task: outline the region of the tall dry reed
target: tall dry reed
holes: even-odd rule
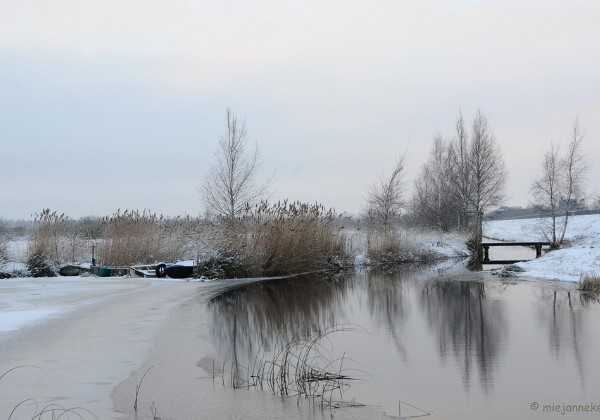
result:
[[[345,241],[340,231],[340,219],[332,209],[325,209],[322,205],[297,202],[289,202],[287,200],[273,205],[263,202],[247,212],[242,222],[246,232],[238,230],[235,236],[237,241],[237,252],[242,255],[250,275],[264,275],[271,276],[313,271],[329,268],[335,265],[340,265],[346,256],[344,247]]]
[[[35,277],[55,276],[56,269],[62,262],[68,260],[70,255],[69,236],[67,228],[68,218],[64,213],[60,214],[49,209],[43,209],[41,212],[34,215],[34,220],[33,229],[28,241],[27,262],[28,268],[31,274]]]
[[[180,258],[182,251],[181,232],[176,219],[171,220],[146,210],[141,211],[135,210],[126,210],[122,212],[119,210],[111,216],[103,219],[104,226],[102,236],[98,249],[98,259],[100,264],[123,266],[152,263],[162,261],[174,261]]]

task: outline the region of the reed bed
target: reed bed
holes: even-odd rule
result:
[[[140,211],[134,210],[126,210],[122,212],[119,210],[111,216],[103,219],[103,228],[102,239],[99,243],[98,257],[101,264],[108,265],[125,266],[163,261],[174,261],[180,258],[182,245],[182,231],[178,228],[182,225],[176,220],[168,219],[161,215],[157,215],[147,210]]]
[[[214,258],[212,269],[220,269],[227,274],[251,276],[274,276],[315,271],[342,267],[347,261],[346,242],[342,229],[341,218],[331,209],[325,209],[322,205],[283,201],[272,205],[264,201],[253,208],[246,208],[246,214],[241,219],[221,221],[221,234],[217,248],[219,255]]]

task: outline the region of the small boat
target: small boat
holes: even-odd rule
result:
[[[62,276],[77,276],[81,274],[84,270],[84,268],[80,266],[74,265],[68,265],[61,267],[59,270],[59,274]]]
[[[167,277],[177,279],[188,278],[193,276],[195,265],[195,260],[190,260],[188,261],[182,261],[172,264],[160,264],[156,266],[156,277],[162,278],[163,277]]]
[[[145,265],[131,266],[129,272],[132,277],[153,278],[157,277],[156,270],[158,264],[153,264],[151,265]]]

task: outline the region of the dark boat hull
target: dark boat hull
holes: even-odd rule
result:
[[[62,276],[77,276],[81,274],[83,270],[81,267],[72,265],[67,265],[69,266],[64,266],[59,269],[59,274]]]
[[[167,277],[178,279],[192,277],[194,269],[193,266],[182,265],[173,265],[165,266],[164,271]]]

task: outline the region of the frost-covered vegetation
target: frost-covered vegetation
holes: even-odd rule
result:
[[[118,211],[104,218],[86,218],[75,220],[46,208],[34,216],[33,221],[18,235],[3,235],[0,249],[4,273],[25,270],[25,274],[32,276],[55,276],[61,266],[69,264],[88,265],[93,261],[98,265],[127,266],[194,259],[198,262],[197,275],[212,278],[275,276],[323,270],[336,270],[362,265],[393,264],[418,261],[422,262],[466,254],[465,242],[466,236],[459,233],[450,234],[418,232],[396,222],[384,232],[368,221],[337,213],[318,204],[285,201],[272,204],[262,202],[253,207],[248,206],[243,216],[234,219],[221,217],[207,218],[169,218],[147,211]]]

